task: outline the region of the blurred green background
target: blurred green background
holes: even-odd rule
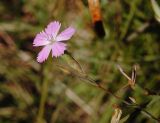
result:
[[[58,59],[54,58],[48,59],[49,63],[39,64],[36,60],[37,55],[41,48],[36,48],[32,46],[35,35],[44,29],[49,22],[56,20],[60,21],[63,29],[71,25],[76,28],[76,32],[72,39],[68,41],[68,49],[79,62],[88,76],[101,83],[105,88],[110,90],[126,100],[129,100],[129,97],[133,97],[138,104],[145,104],[145,109],[156,117],[160,118],[160,46],[160,24],[155,19],[150,0],[100,0],[100,5],[102,12],[104,26],[106,34],[104,38],[99,38],[94,31],[88,4],[86,0],[1,0],[0,3],[0,123],[34,123],[36,118],[39,107],[41,93],[43,93],[41,87],[44,80],[49,81],[48,96],[45,105],[45,113],[44,120],[48,123],[110,123],[114,110],[114,104],[119,105],[122,110],[121,123],[154,123],[155,121],[151,118],[147,117],[138,111],[135,114],[135,110],[124,105],[122,102],[107,94],[102,90],[93,86],[82,79],[63,72],[54,64],[60,63],[66,66],[70,65],[74,67],[72,61],[65,55]],[[119,71],[115,65],[120,64],[125,71],[130,77],[133,65],[137,64],[137,77],[135,90],[129,89],[122,89],[117,94],[117,91],[125,85],[128,81]]]

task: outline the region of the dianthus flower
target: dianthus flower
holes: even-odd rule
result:
[[[45,27],[45,30],[36,35],[36,36],[33,42],[33,46],[37,47],[40,46],[44,46],[42,50],[39,53],[37,59],[38,62],[41,63],[45,61],[48,57],[50,53],[51,50],[52,52],[52,57],[58,57],[64,54],[64,52],[67,48],[67,46],[66,41],[70,39],[73,35],[75,33],[75,29],[71,27],[69,27],[63,31],[59,34],[58,33],[61,26],[61,25],[58,21],[54,21],[50,23],[49,23],[47,27],[46,29]]]

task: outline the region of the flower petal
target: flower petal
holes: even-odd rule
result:
[[[75,32],[75,29],[71,27],[70,27],[66,29],[62,32],[56,37],[56,41],[60,41],[69,40]]]
[[[44,47],[39,53],[37,59],[38,62],[41,63],[45,61],[48,57],[52,47],[52,45],[48,45]]]
[[[36,36],[33,42],[33,46],[42,46],[46,45],[50,43],[48,40],[47,34],[43,31],[38,34]]]
[[[65,49],[66,51],[66,44],[61,42],[55,42],[52,46],[52,57],[55,56],[53,57],[58,57],[62,55],[63,54],[64,54]]]
[[[54,21],[50,23],[49,23],[46,29],[45,30],[46,33],[54,38],[57,36],[57,32],[58,33],[61,26],[61,25],[58,21]]]

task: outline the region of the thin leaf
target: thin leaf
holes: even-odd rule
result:
[[[157,0],[151,0],[152,7],[154,11],[156,20],[159,22],[160,22],[160,8],[157,2],[155,1]]]

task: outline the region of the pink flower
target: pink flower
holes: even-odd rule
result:
[[[45,61],[48,57],[50,53],[51,50],[52,52],[52,57],[58,57],[64,54],[64,52],[67,48],[66,49],[67,45],[65,41],[69,40],[75,32],[75,29],[71,27],[68,28],[63,31],[59,34],[58,33],[61,26],[61,25],[58,21],[54,21],[50,23],[49,23],[47,27],[46,29],[45,27],[45,30],[36,35],[36,36],[33,42],[33,46],[37,47],[40,46],[44,46],[42,50],[39,53],[37,59],[38,62],[41,63]]]

